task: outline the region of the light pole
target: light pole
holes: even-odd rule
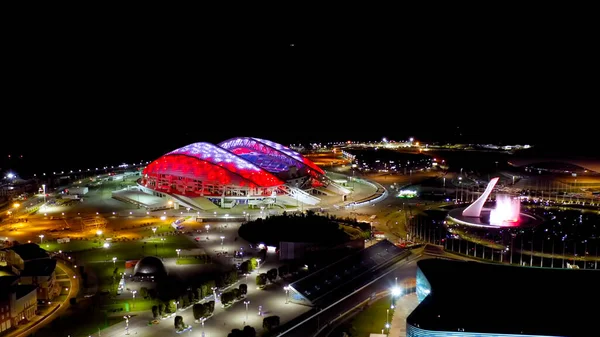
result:
[[[259,257],[257,260],[257,274],[260,274],[260,271],[259,273],[261,259]]]
[[[129,335],[129,318],[132,316],[128,315],[125,315],[127,316],[122,316],[125,318],[126,322],[126,335]]]
[[[217,287],[211,287],[211,289],[213,292],[214,301],[217,302],[217,300],[218,302],[216,293]]]
[[[158,227],[152,227],[153,235],[155,235],[157,228]]]
[[[245,306],[246,310],[246,322],[248,319],[248,306],[250,303],[250,301],[248,300],[246,301],[244,301]]]
[[[209,233],[210,225],[206,224],[208,225],[205,226],[207,234]]]
[[[116,263],[117,257],[113,257],[112,259],[113,263],[114,268],[116,265]]]
[[[386,324],[385,326],[389,334],[390,323],[389,325],[389,310],[391,309],[386,309]]]
[[[224,236],[220,236],[221,242],[222,253],[224,250],[224,246],[223,248],[224,240],[225,237]]]
[[[288,302],[289,286],[285,286],[284,289],[286,293],[285,303],[288,304],[289,300]]]
[[[177,257],[179,258],[180,257],[180,253],[181,249],[176,249]]]
[[[42,184],[43,193],[44,203],[46,203],[46,185],[44,184]]]
[[[132,292],[133,301],[132,302],[132,307],[135,308],[135,296],[137,292],[138,291],[134,290]]]
[[[40,240],[40,244],[44,243],[43,242],[44,235],[42,233],[40,236],[39,234]]]
[[[390,308],[393,309],[395,308],[394,303],[395,298],[396,298],[401,295],[401,289],[397,286],[396,286],[392,288],[390,294],[391,292],[391,304]]]

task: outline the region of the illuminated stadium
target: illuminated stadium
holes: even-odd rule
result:
[[[316,206],[320,201],[318,188],[324,188],[339,194],[346,194],[350,192],[327,178],[324,171],[312,162],[297,152],[280,144],[262,139],[250,137],[240,137],[227,140],[216,145],[204,142],[194,143],[174,150],[149,163],[143,171],[139,184],[145,192],[160,197],[171,197],[191,208],[206,209],[206,200],[220,207],[231,208],[238,204],[244,204],[260,206],[269,204],[292,205],[304,204]]]

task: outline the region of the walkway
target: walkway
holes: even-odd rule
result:
[[[415,308],[416,308],[418,304],[416,293],[412,293],[406,295],[399,298],[396,303],[396,307],[391,322],[391,326],[389,334],[389,337],[406,337],[406,319]]]

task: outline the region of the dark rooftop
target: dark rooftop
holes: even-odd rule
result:
[[[25,244],[21,244],[10,247],[9,249],[15,251],[24,261],[28,261],[38,259],[45,259],[49,258],[49,254],[45,250],[41,248],[37,244],[33,243],[27,243]]]
[[[57,261],[53,259],[42,259],[38,260],[32,260],[24,263],[24,269],[21,273],[21,276],[48,276],[52,274],[55,270]]]
[[[17,292],[16,293],[16,299],[18,299],[22,297],[27,295],[33,291],[37,291],[37,286],[28,284],[29,285],[17,285],[13,286],[13,291]]]
[[[18,279],[18,276],[4,276],[0,277],[0,299],[5,299],[8,294],[11,290],[12,285],[15,284]]]
[[[311,274],[297,281],[290,284],[290,286],[307,299],[313,303],[319,298],[341,286],[343,284],[354,279],[404,252],[404,249],[398,247],[389,241],[384,240],[374,245],[350,255]]]
[[[508,334],[524,334],[575,337],[588,337],[597,334],[597,321],[600,316],[600,292],[598,288],[600,281],[600,271],[522,267],[474,262],[453,261],[440,259],[428,259],[417,262],[418,266],[431,286],[430,293],[408,317],[407,322],[422,329],[438,331],[455,331]],[[417,288],[424,286],[417,278]]]

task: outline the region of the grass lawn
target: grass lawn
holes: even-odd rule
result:
[[[378,300],[365,310],[354,317],[351,323],[354,331],[352,335],[354,337],[368,337],[372,333],[381,333],[381,329],[385,328],[386,320],[386,310],[389,309],[389,317],[390,321],[393,315],[393,309],[390,309],[391,304],[389,296],[383,298]]]
[[[107,317],[104,312],[97,310],[90,311],[86,307],[82,310],[75,310],[60,316],[49,324],[37,331],[31,336],[36,337],[46,337],[69,336],[89,336],[98,333],[99,329],[104,329],[112,325],[123,321],[123,317]]]
[[[180,258],[176,260],[176,264],[179,265],[200,264],[204,264],[205,263],[202,259],[190,258]]]

